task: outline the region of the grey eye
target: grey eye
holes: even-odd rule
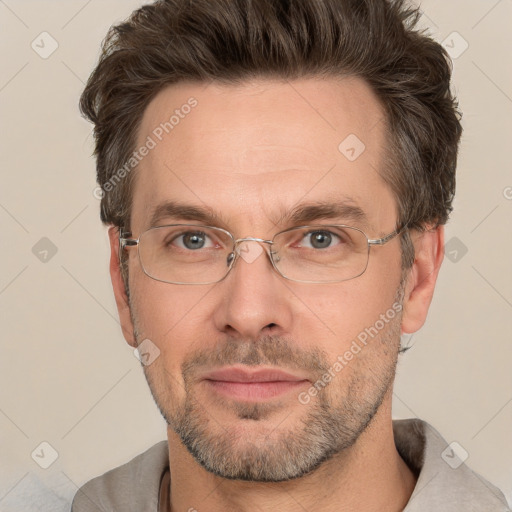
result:
[[[316,249],[325,249],[331,247],[333,244],[333,242],[342,242],[339,236],[329,231],[325,230],[316,230],[308,232],[304,235],[303,240],[300,245],[304,247]]]
[[[206,234],[199,232],[194,233],[187,233],[182,236],[183,243],[186,248],[194,250],[195,249],[199,249],[204,246],[205,242]]]

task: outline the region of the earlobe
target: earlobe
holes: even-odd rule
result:
[[[117,227],[113,226],[108,230],[111,251],[110,262],[110,275],[123,334],[127,342],[133,347],[137,346],[134,334],[133,322],[131,318],[129,302],[121,272],[119,256],[119,231]]]
[[[410,234],[415,248],[415,257],[413,265],[409,272],[405,286],[404,305],[402,320],[402,333],[413,333],[419,330],[425,322],[432,299],[438,274],[444,257],[444,226],[439,226],[423,232],[415,232]]]

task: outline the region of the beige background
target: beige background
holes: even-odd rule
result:
[[[47,503],[41,510],[67,510],[75,489],[88,479],[130,459],[165,436],[164,423],[154,405],[137,360],[122,338],[108,274],[108,249],[106,233],[99,220],[99,201],[92,196],[95,185],[90,125],[79,117],[77,99],[98,55],[100,42],[111,24],[126,17],[140,2],[132,0],[46,1],[0,0],[0,48],[2,63],[0,83],[2,185],[0,189],[1,256],[0,297],[2,332],[0,359],[0,511],[32,511],[31,500]],[[468,42],[468,49],[454,60],[454,84],[464,112],[464,135],[460,160],[455,211],[447,229],[448,248],[455,262],[446,257],[427,325],[409,341],[414,347],[401,358],[395,391],[394,418],[418,416],[432,423],[449,442],[458,441],[469,454],[468,464],[512,498],[512,300],[511,239],[512,187],[510,144],[512,109],[512,78],[510,65],[512,0],[424,0],[424,22],[439,41],[446,39],[458,53]],[[58,452],[58,459],[45,471],[30,456],[44,440]],[[30,47],[33,40],[40,42],[45,30],[59,43],[56,51],[45,60]],[[51,240],[58,252],[41,261],[48,242],[39,242],[44,236]],[[33,458],[49,461],[51,450],[42,446]],[[50,40],[45,39],[45,50],[51,49]]]

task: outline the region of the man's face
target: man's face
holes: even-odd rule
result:
[[[399,345],[401,280],[400,242],[397,237],[384,246],[372,248],[367,269],[360,277],[339,283],[309,284],[289,281],[275,273],[266,253],[268,246],[253,260],[240,258],[225,280],[211,285],[175,285],[156,281],[145,275],[137,259],[137,249],[129,249],[130,308],[137,342],[148,339],[160,349],[160,356],[144,370],[155,399],[171,430],[205,468],[223,477],[265,481],[280,481],[304,475],[337,453],[353,445],[384,401],[389,402]],[[367,220],[350,216],[312,220],[303,224],[347,224],[361,229],[371,238],[379,238],[395,229],[397,220],[395,201],[381,177],[386,143],[382,110],[370,88],[358,79],[330,80],[308,79],[289,83],[262,81],[236,86],[181,84],[164,89],[148,106],[140,126],[137,148],[150,136],[158,142],[136,169],[131,229],[135,238],[150,227],[152,214],[159,205],[172,202],[213,210],[220,220],[215,224],[230,231],[235,238],[254,237],[270,240],[278,232],[292,226],[281,219],[298,205],[326,202],[358,206]],[[159,142],[153,131],[192,97],[198,103]],[[157,220],[156,226],[179,223],[206,224],[202,221],[168,215]]]

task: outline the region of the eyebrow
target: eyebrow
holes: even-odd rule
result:
[[[289,223],[297,225],[306,224],[318,220],[341,220],[366,225],[368,224],[368,219],[366,214],[362,208],[361,208],[351,200],[341,200],[336,202],[324,201],[319,201],[311,203],[300,204],[289,212],[284,212],[277,223]]]
[[[368,219],[365,211],[350,199],[335,201],[318,201],[300,204],[288,211],[281,208],[280,215],[275,221],[271,219],[276,225],[289,224],[297,226],[307,224],[319,220],[334,220],[346,222],[353,222],[359,225],[368,226]],[[220,213],[216,213],[212,208],[187,204],[176,201],[166,201],[156,206],[151,214],[150,227],[155,227],[165,219],[197,221],[207,225],[217,226],[229,230],[227,222]]]
[[[190,205],[174,201],[166,201],[156,206],[151,214],[150,227],[154,227],[159,224],[162,220],[169,218],[180,220],[200,221],[208,225],[223,227],[227,224],[221,216],[215,213],[213,209],[207,207]]]

